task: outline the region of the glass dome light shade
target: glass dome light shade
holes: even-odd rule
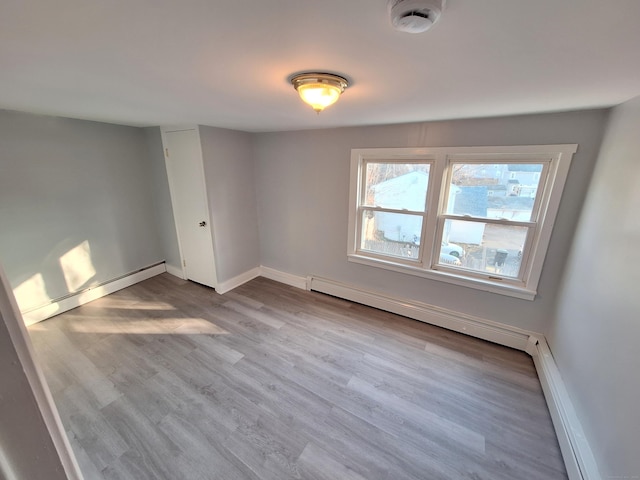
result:
[[[292,78],[291,82],[298,92],[302,100],[311,106],[318,113],[324,109],[337,101],[341,94],[348,85],[347,81],[342,77],[330,74],[312,73],[298,75]]]

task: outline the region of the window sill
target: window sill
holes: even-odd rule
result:
[[[400,264],[393,262],[357,254],[348,254],[348,261],[356,263],[389,270],[397,272],[452,284],[469,288],[531,301],[533,301],[537,292],[526,288],[508,284],[502,284],[478,278],[472,278],[448,272],[433,270],[427,270],[413,266]]]

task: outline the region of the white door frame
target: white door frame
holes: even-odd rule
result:
[[[184,255],[180,237],[180,231],[176,206],[176,192],[167,158],[168,142],[166,136],[167,133],[181,131],[195,131],[197,142],[196,150],[199,156],[200,173],[205,201],[204,207],[206,219],[210,226],[209,231],[211,244],[213,249],[213,254],[215,282],[214,289],[218,284],[216,263],[217,253],[213,233],[214,225],[211,219],[209,204],[208,192],[206,186],[204,166],[199,126],[197,125],[180,125],[176,126],[166,126],[160,127],[163,151],[163,156],[167,173],[175,227],[176,229],[178,247],[181,263],[180,267],[183,279],[187,279]]]

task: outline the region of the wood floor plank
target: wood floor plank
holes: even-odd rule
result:
[[[332,456],[328,454],[323,450],[312,443],[308,443],[300,458],[300,469],[305,478],[317,480],[332,480],[336,479],[353,480],[368,480],[353,470],[347,465],[338,461]]]
[[[354,376],[348,384],[349,388],[366,396],[376,402],[383,405],[386,410],[391,411],[408,422],[419,424],[427,423],[429,427],[428,434],[442,442],[451,443],[462,449],[470,450],[477,453],[485,453],[485,436],[452,420],[421,407],[417,402],[410,402],[400,396],[384,391],[369,383]]]
[[[378,469],[386,469],[389,480],[396,478],[443,480],[466,477],[469,469],[477,469],[476,461],[470,461],[466,454],[443,448],[432,442],[421,442],[418,446],[403,440],[403,436],[385,431],[359,417],[335,406],[326,422],[329,427],[346,435],[346,439],[338,445],[333,442],[324,442],[321,447],[337,456],[345,455],[352,460],[350,465],[366,478],[385,478],[382,474],[380,477],[370,476],[360,468],[378,464]],[[339,447],[339,451],[334,450]]]
[[[201,285],[162,274],[29,328],[34,345],[86,480],[206,479],[245,480],[426,480],[464,479],[475,480],[563,480],[567,478],[547,407],[531,359],[523,353],[406,318],[314,292],[308,292],[259,277],[222,296]]]

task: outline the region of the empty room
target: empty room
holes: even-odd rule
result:
[[[640,1],[362,0],[311,2],[289,0],[81,2],[73,1],[3,0],[0,13],[0,480],[448,480],[579,480],[640,479],[640,358],[635,340],[640,336],[640,33]]]

